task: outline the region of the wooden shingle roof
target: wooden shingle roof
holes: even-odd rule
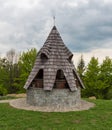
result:
[[[62,70],[69,86],[72,92],[73,91],[77,90],[77,88],[75,78],[79,81],[80,87],[84,88],[84,86],[80,78],[77,73],[73,64],[71,60],[73,56],[73,55],[70,50],[66,47],[56,27],[57,26],[54,26],[51,31],[48,37],[43,46],[40,50],[38,54],[33,68],[30,74],[24,87],[26,89],[28,88],[39,71],[41,69],[43,69],[44,74],[43,81],[44,90],[52,90],[53,88],[56,77],[57,72],[58,70]],[[43,59],[42,56],[46,56],[46,59]],[[74,78],[74,74],[75,72],[75,76]]]

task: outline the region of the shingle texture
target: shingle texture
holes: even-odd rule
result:
[[[78,82],[80,87],[83,88],[84,88],[84,86],[80,78],[77,73],[75,68],[71,60],[73,55],[70,50],[66,47],[56,27],[57,26],[54,26],[51,31],[48,37],[43,46],[40,50],[38,54],[33,68],[30,74],[24,87],[26,89],[30,86],[32,82],[35,78],[40,69],[43,69],[43,89],[46,90],[52,90],[55,82],[56,76],[58,70],[62,70],[66,79],[67,82],[71,91],[73,91],[77,90],[77,88],[76,79]]]

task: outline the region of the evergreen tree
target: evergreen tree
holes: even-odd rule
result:
[[[9,79],[9,75],[7,65],[8,67],[8,63],[7,59],[3,58],[0,58],[0,95],[4,95],[8,93],[7,89],[9,85],[8,83]]]
[[[88,65],[87,69],[85,73],[84,82],[86,88],[87,89],[83,90],[83,96],[87,97],[92,96],[96,96],[98,98],[102,98],[102,93],[100,93],[100,86],[99,88],[100,84],[102,87],[102,81],[100,80],[99,79],[100,68],[99,67],[98,58],[92,57]]]
[[[83,80],[85,68],[85,63],[83,57],[83,55],[81,55],[77,68],[77,71],[82,80]]]
[[[101,81],[103,82],[103,85],[101,89],[102,89],[102,92],[104,96],[104,98],[111,99],[112,99],[112,59],[111,59],[108,57],[106,57],[103,61],[102,65],[101,63],[100,72],[100,76],[99,76]]]

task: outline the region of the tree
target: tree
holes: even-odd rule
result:
[[[3,58],[0,58],[0,95],[4,95],[8,93],[7,89],[9,86],[8,85],[9,77],[8,68],[7,67],[8,63],[7,59]]]
[[[99,77],[102,82],[103,82],[102,91],[102,92],[104,96],[104,98],[111,99],[112,99],[112,59],[111,59],[108,57],[106,57],[103,61],[102,65],[101,63],[100,72],[100,76]]]
[[[6,55],[7,59],[12,66],[14,63],[17,63],[17,55],[14,49],[10,49],[7,53]]]
[[[18,76],[19,78],[19,71],[18,62],[17,58],[18,60],[18,55],[14,49],[12,49],[8,51],[6,55],[6,56],[8,63],[7,67],[8,67],[9,78],[8,87],[9,85],[8,89],[8,93],[15,93],[18,91],[18,87],[17,89],[14,84],[15,84],[15,80]]]
[[[0,95],[3,95],[7,93],[19,93],[24,91],[23,87],[30,72],[34,64],[34,62],[36,58],[37,52],[35,48],[32,49],[27,51],[28,52],[23,52],[19,57],[18,59],[18,56],[14,49],[9,50],[7,53],[6,58],[0,58]]]
[[[77,71],[82,80],[83,80],[85,68],[85,63],[83,57],[83,55],[81,55],[77,68]]]
[[[34,62],[36,58],[37,52],[35,48],[32,49],[27,51],[28,52],[23,52],[19,57],[18,59],[18,56],[14,49],[9,50],[7,53],[7,54],[6,58],[0,58],[0,95],[3,95],[7,93],[17,93],[24,92],[24,91],[23,87],[30,72],[34,64]]]
[[[102,81],[100,80],[99,79],[100,68],[99,67],[98,58],[92,57],[89,63],[86,71],[84,77],[85,75],[84,79],[84,83],[86,88],[87,89],[83,90],[83,96],[87,97],[90,96],[96,96],[98,98],[102,98],[102,93],[100,93],[100,86],[102,86]]]
[[[34,65],[34,63],[36,59],[37,54],[37,50],[35,48],[31,48],[33,49],[26,51],[28,52],[23,52],[20,56],[19,61],[18,65],[19,63],[20,73],[20,77],[15,80],[18,80],[19,84],[16,85],[20,85],[18,86],[23,88],[24,85],[28,77],[28,76],[32,69]]]

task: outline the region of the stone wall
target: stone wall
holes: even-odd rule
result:
[[[42,108],[42,106],[57,107],[71,107],[79,103],[80,101],[80,88],[76,91],[72,92],[68,89],[54,89],[51,91],[45,91],[41,88],[34,88],[32,87],[28,89],[27,92],[27,103],[31,105],[37,106],[41,106]]]

